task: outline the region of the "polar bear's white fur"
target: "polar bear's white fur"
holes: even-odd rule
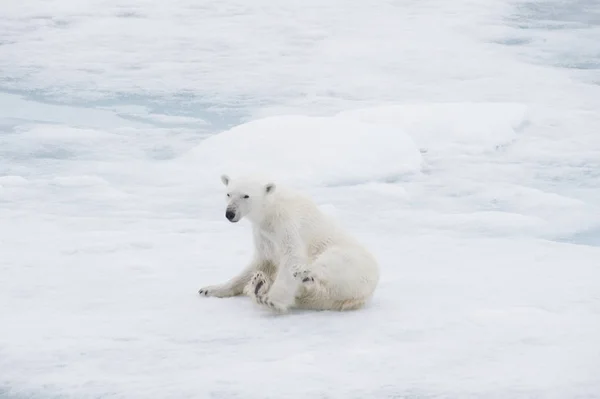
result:
[[[319,209],[311,199],[286,187],[282,187],[256,177],[241,177],[235,180],[224,174],[221,178],[226,187],[227,203],[225,215],[232,224],[245,218],[251,222],[253,228],[254,250],[253,258],[241,273],[223,284],[205,287],[199,290],[201,296],[227,297],[246,294],[260,304],[277,311],[284,312],[291,308],[323,310],[348,310],[360,308],[373,294],[379,280],[379,268],[374,256],[354,238],[345,232]]]

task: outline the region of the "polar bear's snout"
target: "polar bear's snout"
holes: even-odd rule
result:
[[[225,215],[227,219],[231,222],[236,222],[240,219],[236,217],[238,216],[237,215],[234,209],[229,207],[226,210]]]

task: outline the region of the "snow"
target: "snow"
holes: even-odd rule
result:
[[[196,170],[206,180],[210,180],[216,170],[233,175],[250,173],[266,175],[289,184],[304,185],[352,184],[357,182],[396,179],[403,175],[418,172],[421,165],[421,154],[409,136],[401,130],[374,123],[366,123],[339,117],[280,116],[260,119],[237,126],[229,130],[212,136],[203,141],[186,156],[186,168]]]
[[[517,134],[525,127],[528,122],[527,107],[523,104],[483,103],[451,103],[429,104],[406,104],[342,112],[341,116],[349,118],[356,118],[362,121],[384,123],[409,131],[419,147],[428,151],[457,153],[489,150],[500,146],[509,144],[517,138]]]
[[[0,399],[41,398],[361,398],[368,397],[553,398],[600,398],[600,160],[599,11],[595,2],[469,0],[414,2],[304,1],[113,1],[36,0],[6,3],[0,16]],[[221,173],[264,171],[311,194],[323,211],[334,216],[367,245],[381,262],[381,283],[372,302],[358,312],[297,312],[275,316],[244,298],[199,298],[198,288],[228,279],[251,259],[251,233],[247,223],[232,225],[225,220]]]

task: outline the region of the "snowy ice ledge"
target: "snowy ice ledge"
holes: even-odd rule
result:
[[[252,172],[266,173],[278,179],[284,179],[297,185],[339,185],[378,181],[395,180],[404,175],[418,172],[423,164],[419,148],[438,154],[450,155],[485,152],[514,141],[518,132],[527,124],[527,107],[520,104],[492,103],[448,103],[395,105],[343,112],[331,117],[287,116],[273,116],[243,124],[208,138],[184,157],[188,167],[206,177],[207,181],[215,181],[215,175],[226,172],[232,174]]]
[[[401,130],[380,124],[362,122],[339,116],[331,117],[315,117],[290,115],[265,118],[243,124],[208,138],[183,158],[199,174],[207,174],[208,181],[216,179],[215,175],[222,173],[264,173],[275,178],[298,185],[334,185],[358,183],[368,181],[394,179],[401,175],[419,171],[421,163],[421,154],[409,136]]]
[[[341,117],[360,121],[390,125],[408,132],[419,148],[438,153],[470,153],[491,150],[511,142],[516,139],[517,135],[528,123],[528,108],[525,104],[513,103],[442,103],[426,104],[407,104],[382,106],[343,112],[337,115]]]

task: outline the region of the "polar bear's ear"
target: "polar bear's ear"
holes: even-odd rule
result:
[[[229,176],[225,174],[224,174],[222,175],[221,176],[221,180],[226,187],[229,184],[230,180]]]
[[[265,191],[267,194],[271,193],[275,191],[276,185],[273,183],[267,183],[265,187]]]

